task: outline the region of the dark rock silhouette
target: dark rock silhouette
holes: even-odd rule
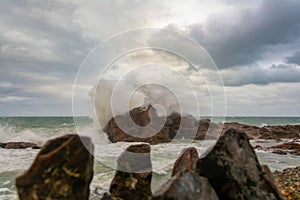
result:
[[[133,145],[129,147],[122,153],[118,159],[117,164],[117,170],[113,179],[111,183],[109,191],[112,198],[118,198],[126,200],[133,200],[150,199],[152,195],[151,188],[152,170],[152,166],[150,158],[150,146],[146,144],[142,144],[138,145]],[[106,195],[105,198],[111,198]]]
[[[36,149],[40,149],[40,148],[37,144],[29,142],[11,142],[1,143],[0,141],[0,146],[1,148],[10,149],[24,149],[29,148]]]
[[[209,181],[217,193],[220,199],[263,199],[267,200],[276,199],[282,199],[281,195],[275,187],[274,189],[274,184],[270,184],[270,174],[266,175],[265,171],[259,163],[255,153],[249,142],[249,140],[246,134],[233,129],[229,129],[221,136],[216,144],[210,152],[199,160],[197,164],[197,171],[200,176],[205,176]]]
[[[93,173],[93,156],[89,153],[93,151],[93,146],[90,139],[86,137],[80,137],[77,135],[67,135],[49,141],[44,145],[38,154],[29,170],[27,171],[16,179],[16,184],[20,200],[37,199],[88,199],[89,195],[89,185],[92,179]]]
[[[170,200],[168,199],[177,200],[195,200],[199,199],[199,200],[203,199],[208,200],[218,200],[218,195],[217,197],[216,193],[209,183],[206,178],[200,176],[194,172],[188,171],[183,171],[185,172],[180,172],[178,173],[174,176],[156,192],[153,196],[153,200]]]
[[[179,157],[176,161],[173,168],[172,175],[173,176],[182,171],[188,171],[186,170],[192,171],[196,171],[196,167],[199,156],[196,148],[192,147],[191,147],[184,149]]]
[[[130,142],[145,142],[151,144],[165,143],[170,142],[174,139],[183,139],[181,138],[198,140],[209,139],[216,139],[226,131],[231,128],[245,132],[250,139],[274,139],[279,140],[282,138],[296,138],[300,139],[300,125],[270,126],[261,127],[242,124],[235,122],[223,123],[214,123],[207,119],[197,119],[191,115],[186,115],[182,116],[178,113],[173,113],[165,117],[159,117],[156,112],[155,108],[150,105],[145,108],[139,107],[133,109],[127,113],[115,117],[110,120],[104,130],[107,134],[110,141],[114,143],[119,141]]]

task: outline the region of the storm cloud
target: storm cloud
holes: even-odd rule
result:
[[[223,77],[225,86],[228,92],[228,113],[238,114],[244,112],[242,108],[246,105],[250,107],[255,105],[248,102],[256,101],[258,109],[251,114],[258,113],[265,108],[267,103],[278,104],[265,112],[265,114],[275,114],[284,110],[288,111],[287,115],[298,115],[299,106],[296,102],[300,102],[299,92],[300,72],[300,1],[292,0],[268,0],[256,1],[220,0],[192,0],[188,2],[176,1],[160,1],[156,0],[134,1],[89,0],[85,1],[75,0],[58,1],[16,0],[0,1],[0,115],[72,115],[72,92],[75,76],[83,60],[96,45],[108,38],[120,32],[141,27],[149,27],[175,29],[180,32],[189,36],[197,41],[205,48],[217,65]],[[286,91],[277,90],[272,96],[262,100],[266,89],[274,90],[278,88]],[[176,46],[181,45],[173,41],[157,41],[153,37],[152,42]],[[287,110],[283,102],[294,102]],[[192,48],[185,51],[194,56]],[[250,98],[248,92],[256,92]],[[215,72],[210,72],[213,76],[207,76],[213,78]]]

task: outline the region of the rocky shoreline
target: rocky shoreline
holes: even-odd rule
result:
[[[152,169],[152,165],[150,156],[151,148],[149,144],[137,144],[129,146],[119,157],[117,161],[117,169],[114,177],[110,184],[109,193],[105,193],[104,196],[99,198],[104,200],[121,199],[126,200],[133,199],[188,199],[204,199],[208,200],[227,199],[284,199],[285,191],[279,189],[273,176],[268,167],[264,165],[260,165],[255,152],[250,144],[248,136],[243,132],[238,131],[234,129],[228,129],[218,140],[214,147],[203,156],[199,157],[197,150],[193,147],[184,149],[174,164],[172,177],[156,191],[151,191]],[[16,184],[20,199],[74,199],[78,198],[87,200],[89,195],[89,187],[93,174],[93,157],[89,153],[93,152],[93,145],[90,139],[85,137],[81,138],[77,135],[68,135],[48,141],[40,151],[30,169],[16,179]],[[275,177],[281,188],[281,183],[282,177],[278,172]],[[89,152],[85,147],[88,146]]]
[[[250,139],[270,139],[279,141],[283,138],[290,139],[300,139],[300,125],[285,125],[265,126],[261,127],[237,123],[238,122],[220,123],[214,123],[207,119],[201,119],[199,120],[190,115],[186,115],[182,116],[177,113],[173,113],[166,117],[159,117],[155,109],[150,105],[146,108],[139,107],[131,110],[127,113],[115,117],[110,120],[104,130],[107,134],[109,140],[114,143],[122,141],[125,142],[143,142],[151,144],[165,143],[170,142],[175,139],[183,139],[181,138],[198,140],[211,139],[216,139],[226,131],[231,128],[245,132]]]
[[[288,168],[281,171],[277,171],[273,172],[273,174],[276,180],[277,184],[281,191],[285,199],[289,199],[298,200],[300,199],[300,166],[299,166],[292,168]]]

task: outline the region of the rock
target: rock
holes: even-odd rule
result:
[[[290,142],[288,142],[274,146],[270,147],[268,147],[268,149],[272,149],[275,151],[273,151],[274,153],[285,154],[289,153],[295,155],[300,155],[300,144],[296,142],[292,141]]]
[[[117,198],[126,200],[128,199],[132,200],[151,199],[152,194],[151,189],[152,170],[152,166],[150,158],[150,146],[146,144],[139,144],[130,146],[122,153],[118,159],[117,164],[117,170],[113,179],[111,183],[109,191],[111,194],[112,199]]]
[[[38,149],[40,148],[37,144],[29,142],[13,142],[1,143],[0,141],[0,146],[1,148],[10,149],[25,149],[27,148]]]
[[[174,138],[178,132],[180,127],[180,133],[177,139],[185,138],[186,139],[204,139],[210,123],[208,120],[202,120],[198,121],[197,119],[190,115],[182,116],[177,113],[173,113],[166,117],[159,117],[156,112],[155,107],[154,109],[150,104],[149,107],[145,108],[138,107],[133,109],[127,113],[115,117],[110,120],[104,130],[107,134],[110,141],[114,143],[115,142],[123,141],[126,142],[143,142],[153,144],[171,142]]]
[[[198,200],[196,199],[203,200],[201,199],[210,200],[217,200],[218,198],[214,190],[209,183],[206,178],[200,176],[194,172],[190,171],[186,171],[184,172],[180,172],[173,176],[171,180],[170,180],[159,189],[153,196],[153,200],[163,200],[167,199],[180,200],[184,199],[187,200]]]
[[[276,193],[280,195],[281,198],[283,198],[281,194],[281,192],[279,188],[277,187],[275,178],[274,177],[272,173],[267,165],[262,165],[262,170],[264,174],[264,176],[266,179],[268,183]]]
[[[300,166],[293,168],[289,168],[285,169],[282,171],[276,171],[273,173],[280,189],[285,199],[300,199]],[[292,179],[293,179],[293,181],[289,181]]]
[[[80,137],[77,135],[67,135],[49,141],[44,145],[38,154],[29,170],[15,179],[20,200],[37,199],[88,199],[89,195],[89,185],[92,179],[93,173],[93,156],[89,153],[93,151],[93,145],[88,137]]]
[[[203,119],[199,120],[191,115],[186,115],[182,116],[178,113],[173,113],[165,117],[159,117],[154,107],[150,105],[146,108],[142,107],[134,108],[127,113],[117,116],[109,121],[104,130],[107,134],[110,141],[114,143],[119,141],[130,142],[143,142],[151,144],[165,143],[170,142],[174,139],[183,139],[181,138],[198,140],[209,139],[217,139],[220,135],[225,133],[228,129],[232,128],[246,133],[247,136],[251,139],[272,139],[279,140],[282,138],[291,138],[300,139],[300,125],[272,126],[267,126],[261,127],[237,123],[238,122],[220,123],[214,123],[207,119]]]
[[[290,141],[292,142],[288,142],[273,146],[265,147],[259,146],[261,145],[257,145],[253,148],[255,149],[267,151],[270,151],[271,149],[272,153],[274,153],[284,155],[291,154],[296,155],[300,155],[300,144],[294,141]]]
[[[249,142],[249,139],[245,133],[237,131],[233,129],[229,129],[221,136],[212,150],[208,152],[205,156],[199,159],[197,165],[197,173],[201,176],[206,177],[218,195],[219,199],[263,199],[267,200],[276,199],[282,199],[281,195],[267,179],[264,171],[259,163],[255,153]]]
[[[197,162],[199,158],[199,156],[196,148],[192,147],[190,147],[185,149],[184,149],[179,157],[176,161],[173,168],[172,175],[173,176],[179,172],[188,170],[191,171],[195,171],[196,169]]]
[[[105,192],[102,197],[101,200],[112,200],[112,198],[110,194],[106,192]]]

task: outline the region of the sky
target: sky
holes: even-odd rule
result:
[[[90,51],[108,38],[121,32],[133,29],[147,27],[170,29],[189,36],[203,46],[218,67],[218,71],[222,76],[226,93],[226,114],[232,116],[300,116],[300,0],[256,0],[252,1],[230,0],[192,0],[188,1],[134,0],[88,0],[84,1],[76,0],[42,0],[9,0],[0,2],[0,116],[65,116],[72,115],[72,98],[73,86],[77,72]],[[85,108],[92,105],[87,92],[92,89],[93,85],[82,85],[83,91],[81,115],[89,115]],[[209,79],[213,80],[215,75],[213,71],[208,71],[205,75]],[[168,45],[176,45],[176,42],[169,42]],[[155,41],[163,44],[169,41]]]

